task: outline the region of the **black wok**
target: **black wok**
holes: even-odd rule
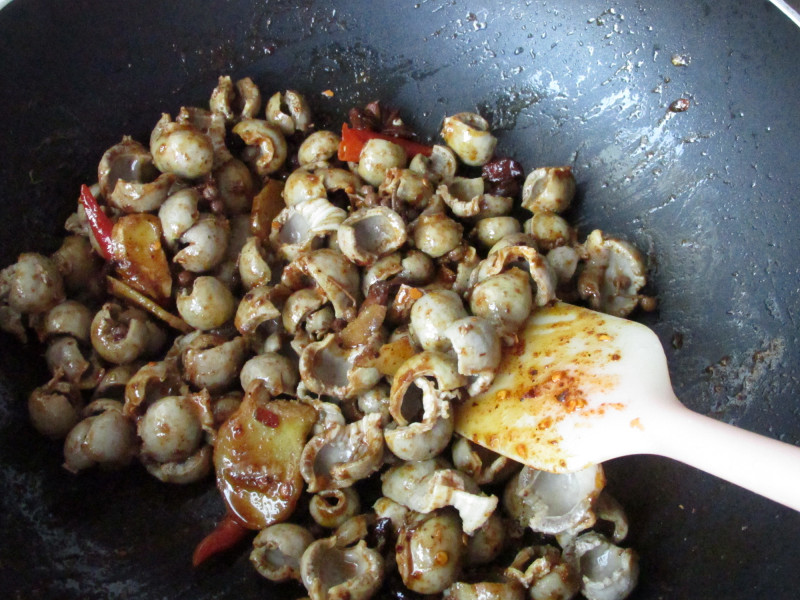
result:
[[[340,123],[347,107],[380,98],[396,106],[418,130],[434,135],[444,114],[477,108],[499,130],[502,153],[519,157],[527,169],[545,164],[573,164],[579,183],[579,223],[584,234],[593,226],[622,234],[648,252],[660,304],[657,313],[644,317],[664,341],[677,394],[694,410],[791,443],[800,443],[799,382],[794,368],[800,363],[800,252],[800,159],[800,29],[768,2],[745,0],[483,2],[424,0],[418,2],[316,1],[137,2],[16,0],[0,12],[0,267],[11,263],[22,250],[54,251],[81,182],[93,182],[101,152],[127,134],[144,141],[163,110],[175,114],[182,104],[205,104],[219,74],[251,75],[266,92],[294,87],[309,97],[320,122]],[[26,422],[25,397],[46,378],[39,348],[21,350],[6,336],[0,338],[0,593],[7,598],[269,598],[274,589],[250,569],[244,550],[193,571],[190,552],[223,512],[212,486],[165,487],[140,469],[73,476],[62,469],[59,445],[43,441]],[[632,529],[628,542],[641,552],[642,575],[635,598],[794,598],[800,588],[800,514],[664,458],[636,457],[608,463],[610,487],[629,512]],[[690,102],[686,112],[671,113],[668,106],[682,97]]]

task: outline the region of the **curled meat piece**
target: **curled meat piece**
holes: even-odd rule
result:
[[[506,529],[508,525],[496,510],[479,529],[473,532],[466,543],[465,562],[468,566],[484,565],[489,564],[499,556],[504,548],[506,540]]]
[[[449,349],[451,342],[446,331],[451,324],[468,316],[460,295],[451,290],[432,290],[424,295],[415,302],[411,308],[410,317],[410,331],[425,350],[434,351],[445,351]]]
[[[403,505],[387,497],[381,497],[373,504],[373,509],[378,520],[382,520],[387,519],[391,525],[391,528],[395,535],[397,534],[411,511]]]
[[[84,343],[88,343],[90,339],[90,333],[93,316],[87,306],[75,300],[65,300],[48,311],[41,322],[37,326],[39,338],[44,341],[53,337],[63,335],[68,335]]]
[[[321,166],[317,165],[313,171],[317,176],[321,177],[322,183],[327,193],[342,192],[349,198],[356,195],[358,190],[363,186],[363,182],[358,175],[350,170],[334,167]]]
[[[541,212],[535,214],[524,223],[524,231],[528,233],[534,238],[536,247],[543,251],[548,251],[560,247],[574,244],[576,239],[576,233],[574,229],[563,217],[552,212]]]
[[[529,275],[517,267],[513,267],[507,271],[488,277],[472,286],[470,293],[470,308],[472,313],[487,320],[495,326],[504,343],[510,346],[516,339],[517,331],[529,316],[533,306],[533,300]]]
[[[51,375],[55,376],[60,374],[68,381],[79,384],[92,366],[89,358],[85,356],[82,347],[74,337],[66,335],[55,338],[49,342],[45,355],[46,362]]]
[[[357,492],[351,487],[332,490],[321,490],[312,497],[309,503],[309,512],[316,523],[325,528],[337,528],[360,512],[360,500]]]
[[[313,535],[304,527],[291,523],[276,523],[261,530],[253,541],[253,549],[250,554],[250,561],[258,573],[271,581],[277,582],[286,581],[292,579],[301,581],[300,561],[304,552],[314,541]]]
[[[149,472],[162,482],[183,484],[193,482],[205,477],[211,470],[211,447],[206,444],[214,434],[214,421],[210,403],[210,395],[206,389],[198,393],[185,396],[168,396],[158,399],[149,406],[137,424],[137,432],[142,441],[140,458]]]
[[[423,377],[413,380],[415,388],[421,390],[422,418],[418,421],[404,425],[390,424],[385,431],[385,441],[392,453],[400,459],[413,461],[430,459],[441,453],[448,445],[452,437],[454,426],[454,418],[449,400],[454,395],[449,392],[441,392],[436,389],[434,383]],[[408,401],[409,393],[403,396],[403,407],[399,408],[399,413],[413,414],[412,405],[417,403]]]
[[[213,170],[212,175],[215,182],[219,200],[224,204],[227,214],[240,214],[250,212],[252,201],[255,194],[255,180],[245,163],[235,158],[231,158]]]
[[[348,321],[354,318],[361,298],[360,289],[360,275],[357,267],[351,263],[339,251],[323,248],[300,256],[286,267],[282,274],[282,283],[293,291],[307,287],[313,287],[319,290],[333,306],[336,317]]]
[[[108,302],[94,316],[91,326],[91,341],[93,347],[103,359],[116,364],[124,364],[132,362],[141,356],[146,352],[151,333],[145,313],[135,309],[125,309],[120,305],[114,302]]]
[[[213,170],[218,168],[233,158],[226,145],[225,139],[226,135],[226,119],[222,114],[197,107],[181,107],[175,122],[183,124],[187,123],[193,126],[208,137],[213,149]]]
[[[214,165],[214,148],[209,137],[192,124],[173,122],[168,114],[164,113],[152,131],[150,138],[150,150],[155,166],[163,173],[170,173],[185,179],[197,179],[209,173]]]
[[[510,246],[519,246],[537,248],[536,239],[531,233],[525,232],[518,232],[504,237],[493,245],[488,252],[488,256],[500,250]]]
[[[453,150],[446,146],[436,144],[432,146],[431,156],[427,157],[422,154],[417,154],[412,158],[409,169],[423,176],[435,185],[441,182],[446,183],[454,177],[457,170],[458,164],[456,155]]]
[[[342,253],[352,262],[361,266],[367,266],[373,264],[376,260],[397,250],[404,244],[407,238],[406,226],[399,214],[388,208],[379,206],[355,210],[339,224],[337,242]]]
[[[560,167],[547,167],[535,169],[527,176],[523,185],[522,196],[522,206],[534,213],[547,212],[561,213],[568,208],[574,196],[576,189],[576,184],[571,167],[566,166]]]
[[[442,184],[437,187],[436,193],[449,208],[455,216],[463,219],[477,216],[481,210],[481,201],[484,190],[484,182],[482,178],[475,178],[455,177],[447,184]]]
[[[48,310],[64,300],[64,289],[63,280],[54,262],[50,259],[38,253],[22,253],[18,258],[17,262],[0,271],[0,301],[4,300],[13,312],[20,313],[40,313]]]
[[[487,521],[497,506],[497,497],[483,495],[476,483],[465,474],[450,467],[441,457],[424,461],[403,463],[392,467],[382,475],[382,494],[416,512],[425,513],[448,506],[455,507],[461,518],[464,532],[471,535]]]
[[[546,257],[556,275],[558,283],[558,289],[557,293],[560,299],[567,301],[577,299],[577,293],[574,284],[574,277],[577,271],[580,259],[580,255],[574,247],[568,246],[561,246],[551,250],[547,253]]]
[[[177,395],[181,396],[189,393],[188,387],[181,379],[176,358],[168,358],[162,361],[147,363],[137,370],[130,378],[125,385],[124,399],[125,398],[123,411],[126,416],[133,418],[140,418],[149,405],[158,399],[166,396]]]
[[[638,556],[633,550],[620,548],[609,541],[601,534],[594,532],[588,532],[579,536],[568,550],[573,554],[579,568],[581,579],[581,592],[589,600],[622,600],[630,594],[637,584],[639,572]]]
[[[480,244],[483,248],[491,248],[498,242],[509,235],[513,235],[521,231],[521,227],[518,220],[514,217],[508,216],[497,216],[484,218],[478,221],[473,229],[471,234]]]
[[[181,235],[179,242],[186,245],[174,256],[173,260],[186,270],[195,273],[199,273],[208,271],[219,265],[225,257],[230,236],[230,226],[227,219],[209,214],[201,214],[195,223]]]
[[[413,513],[408,516],[398,532],[396,547],[396,558],[398,569],[404,584],[412,591],[422,594],[433,594],[442,592],[456,582],[461,572],[465,549],[462,532],[456,512],[449,509],[439,509],[426,514]]]
[[[220,76],[217,85],[212,92],[209,103],[210,111],[222,114],[229,123],[242,118],[254,118],[261,109],[262,100],[260,91],[251,78],[247,77],[239,80],[234,84],[229,76]]]
[[[260,381],[263,388],[272,396],[277,396],[283,394],[294,394],[298,381],[298,376],[296,367],[288,358],[275,352],[265,352],[247,360],[241,370],[240,379],[243,390],[247,391],[254,381]]]
[[[324,197],[302,201],[282,210],[274,220],[270,237],[270,243],[276,248],[280,256],[288,260],[293,260],[301,254],[319,246],[325,236],[329,236],[336,232],[347,217],[347,213],[342,209],[335,206]]]
[[[319,290],[311,288],[303,288],[294,292],[287,298],[282,311],[280,314],[284,328],[289,334],[295,336],[300,333],[303,325],[308,322],[312,315],[316,313],[322,307],[325,302],[324,296],[320,294]]]
[[[67,291],[79,298],[84,297],[99,297],[102,292],[103,279],[99,276],[103,261],[93,250],[89,239],[81,235],[69,235],[64,238],[60,247],[51,255],[51,259],[55,264],[62,277],[64,286]]]
[[[366,478],[382,466],[384,453],[382,424],[380,414],[370,414],[355,422],[345,425],[334,424],[321,433],[314,436],[304,447],[300,465],[300,470],[310,492],[348,487],[358,480]]]
[[[383,183],[389,171],[394,168],[405,168],[407,163],[407,155],[403,147],[390,141],[377,138],[372,138],[367,140],[360,152],[357,170],[358,175],[365,181],[373,186],[378,187]]]
[[[455,363],[449,356],[440,352],[430,351],[423,351],[412,356],[405,361],[395,373],[392,381],[389,410],[395,421],[401,426],[407,426],[412,418],[419,412],[420,402],[406,397],[411,385],[416,384],[417,380],[430,378],[434,380],[435,384],[434,390],[444,398],[455,398],[457,390],[465,384],[465,378],[459,374]]]
[[[211,394],[216,394],[226,389],[236,380],[245,360],[247,352],[247,343],[241,335],[229,340],[219,334],[201,334],[195,336],[182,352],[182,362],[185,378],[196,388],[201,389],[206,388]]]
[[[47,437],[54,439],[63,439],[79,421],[83,404],[81,393],[77,386],[56,376],[51,379],[48,383],[33,390],[28,399],[27,407],[31,423],[38,432]]]
[[[302,350],[299,363],[300,377],[308,389],[314,393],[328,395],[341,399],[353,398],[373,387],[380,378],[380,374],[376,368],[358,366],[359,358],[362,354],[362,348],[345,348],[340,346],[334,334],[328,334],[321,341],[308,343]]]
[[[87,406],[83,413],[84,418],[73,427],[67,435],[64,444],[64,467],[74,473],[96,466],[107,468],[117,468],[125,466],[131,462],[136,454],[138,447],[134,423],[123,414],[121,403],[111,400],[97,400]]]
[[[120,365],[105,369],[93,392],[94,398],[104,398],[124,400],[125,387],[142,365],[133,362],[132,364]]]
[[[627,516],[621,504],[609,493],[607,489],[603,489],[596,503],[595,508],[597,519],[611,523],[613,527],[612,541],[617,544],[621,543],[627,536],[629,528]]]
[[[456,248],[462,243],[463,235],[463,225],[451,218],[441,211],[434,211],[429,213],[424,213],[409,225],[412,240],[416,248],[433,258],[438,258],[447,254]]]
[[[307,132],[312,126],[310,109],[304,97],[299,92],[287,89],[284,93],[277,92],[271,96],[266,105],[266,119],[272,125],[280,129],[287,136],[296,132]]]
[[[501,483],[505,481],[521,468],[520,464],[472,442],[466,438],[460,437],[452,444],[452,457],[454,466],[460,471],[467,473],[480,485]]]
[[[638,292],[646,283],[644,260],[640,252],[632,245],[627,242],[607,236],[600,230],[594,230],[589,234],[583,248],[587,258],[578,276],[578,291],[581,298],[588,301],[592,308],[620,317],[624,317],[631,313],[639,304],[641,297]]]
[[[457,320],[451,323],[444,332],[445,337],[449,340],[457,359],[459,373],[472,379],[466,390],[469,395],[475,395],[487,390],[493,380],[500,362],[501,354],[501,349],[500,339],[494,325],[483,317],[469,316]]]
[[[430,202],[433,192],[432,182],[421,174],[410,169],[392,168],[387,171],[385,178],[378,188],[378,192],[381,198],[388,198],[390,206],[401,214],[414,211],[418,212],[426,208]],[[415,156],[425,156],[419,154]]]
[[[514,198],[507,196],[503,196],[486,193],[481,198],[481,209],[478,218],[486,218],[506,216],[511,213],[514,206]]]
[[[504,272],[510,267],[519,265],[527,271],[536,288],[535,297],[536,306],[545,306],[555,298],[556,278],[551,266],[535,248],[527,246],[510,245],[501,248],[490,253],[487,258],[480,262],[476,269],[471,274],[470,283],[472,287],[492,276]]]
[[[297,396],[304,402],[312,406],[317,412],[317,420],[314,425],[312,431],[313,435],[319,435],[334,425],[346,426],[346,421],[339,405],[332,402],[327,402],[319,400],[319,398],[306,394],[304,389],[300,389]]]
[[[411,250],[404,252],[395,252],[377,260],[364,271],[362,277],[362,292],[366,295],[373,284],[380,281],[389,281],[396,277],[398,281],[403,281],[415,285],[423,285],[430,282],[435,276],[435,264],[429,256],[417,250]]]
[[[282,193],[284,189],[285,185],[282,180],[274,178],[268,178],[259,192],[253,197],[251,206],[250,217],[250,233],[258,238],[263,242],[268,239],[270,233],[272,228],[272,223],[274,219],[286,205],[282,197]]]
[[[170,195],[159,208],[158,214],[164,238],[170,248],[174,248],[180,239],[197,221],[200,215],[198,210],[199,194],[195,188],[184,188]]]
[[[261,286],[267,285],[272,280],[272,269],[267,259],[259,238],[251,236],[246,238],[237,258],[238,270],[242,285],[248,290]]]
[[[153,158],[148,149],[140,143],[129,136],[123,136],[122,140],[105,151],[98,165],[97,175],[100,195],[109,200],[120,180],[124,182],[144,182],[153,181],[159,173],[153,162]]]
[[[549,545],[528,546],[519,551],[510,566],[504,571],[507,578],[517,581],[528,589],[528,597],[534,600],[569,600],[575,597],[579,593],[581,585],[579,573],[571,561],[566,559],[557,547]]]
[[[359,541],[364,540],[371,546],[380,546],[380,541],[374,538],[377,537],[375,530],[377,523],[377,519],[375,515],[370,513],[356,515],[346,520],[339,526],[335,529],[334,534],[340,545],[347,546],[353,545]]]
[[[281,317],[281,312],[274,304],[276,293],[274,287],[264,285],[252,289],[244,295],[237,308],[234,320],[234,324],[237,330],[243,335],[255,333],[260,326]]]
[[[365,415],[375,413],[381,415],[382,424],[385,426],[390,422],[391,418],[389,412],[389,386],[385,383],[379,382],[378,384],[358,397],[357,402],[358,409]]]
[[[384,572],[384,562],[380,553],[368,547],[364,539],[351,546],[342,545],[336,536],[318,540],[310,544],[302,556],[300,564],[302,581],[308,592],[311,600],[368,600],[377,592],[383,582]]]
[[[290,208],[303,202],[320,198],[327,199],[327,191],[325,183],[325,174],[314,171],[308,168],[300,168],[291,172],[286,179],[281,195],[287,208]]]
[[[247,146],[242,155],[243,160],[252,167],[259,176],[264,177],[280,169],[286,160],[288,151],[286,140],[281,130],[262,120],[250,118],[246,118],[239,121],[233,128],[233,133],[239,136]]]
[[[310,134],[299,146],[297,156],[300,165],[314,165],[328,161],[337,155],[338,147],[341,141],[340,137],[331,131],[325,130],[319,130]]]
[[[476,113],[463,112],[451,116],[445,117],[441,134],[447,144],[458,156],[464,163],[470,166],[481,166],[491,159],[498,140],[490,133],[488,121]]]
[[[238,390],[233,390],[225,393],[212,399],[211,407],[215,426],[218,430],[236,411],[239,407],[243,398],[243,393]]]
[[[102,157],[98,167],[98,178],[100,192],[110,205],[127,213],[152,211],[158,209],[164,201],[177,178],[173,173],[160,173],[154,164],[153,158],[148,150],[141,144],[128,136],[124,136],[122,141],[108,149]]]
[[[157,210],[163,203],[176,181],[176,176],[171,173],[163,173],[151,182],[135,182],[118,180],[113,192],[109,197],[109,204],[127,213],[146,212]]]
[[[473,246],[463,245],[454,252],[452,257],[455,264],[455,272],[453,275],[452,262],[442,266],[439,273],[443,285],[448,285],[451,290],[463,296],[467,295],[472,272],[476,269],[480,262],[480,257]]]
[[[232,293],[228,287],[215,277],[206,275],[195,278],[190,288],[180,291],[176,299],[176,305],[179,313],[185,322],[196,329],[205,330],[213,329],[221,326],[234,317],[236,309],[235,300]]]
[[[521,524],[528,526],[535,531],[549,534],[576,533],[593,525],[596,521],[594,506],[605,484],[605,476],[601,465],[593,465],[582,470],[572,473],[558,474],[541,471],[525,466],[507,485],[503,496],[505,509]]]

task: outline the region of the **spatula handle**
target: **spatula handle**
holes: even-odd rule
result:
[[[651,438],[655,444],[654,453],[673,458],[757,493],[796,510],[800,511],[800,447],[750,432],[689,410],[678,404],[674,410],[670,409],[661,414],[658,433]]]

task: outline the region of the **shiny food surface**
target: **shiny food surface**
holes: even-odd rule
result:
[[[285,519],[291,514],[303,489],[303,481],[299,470],[300,456],[307,437],[316,418],[316,412],[309,405],[283,400],[271,400],[263,387],[256,383],[252,385],[238,410],[220,430],[214,454],[215,467],[218,475],[218,486],[231,513],[247,528],[260,529]]]
[[[565,439],[565,428],[581,427],[580,421],[591,424],[601,421],[608,411],[621,412],[625,407],[613,393],[619,387],[620,375],[609,366],[622,361],[623,353],[617,339],[617,320],[595,312],[558,303],[534,312],[520,334],[519,342],[504,354],[496,379],[487,392],[466,400],[458,409],[456,416],[456,430],[476,443],[540,469],[556,472],[572,471],[570,460],[574,458],[573,432]]]

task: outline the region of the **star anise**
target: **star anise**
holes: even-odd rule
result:
[[[382,106],[379,101],[374,101],[361,108],[355,107],[350,109],[349,115],[350,126],[357,129],[367,129],[388,135],[409,139],[413,139],[415,136],[414,132],[404,123],[397,109]]]

